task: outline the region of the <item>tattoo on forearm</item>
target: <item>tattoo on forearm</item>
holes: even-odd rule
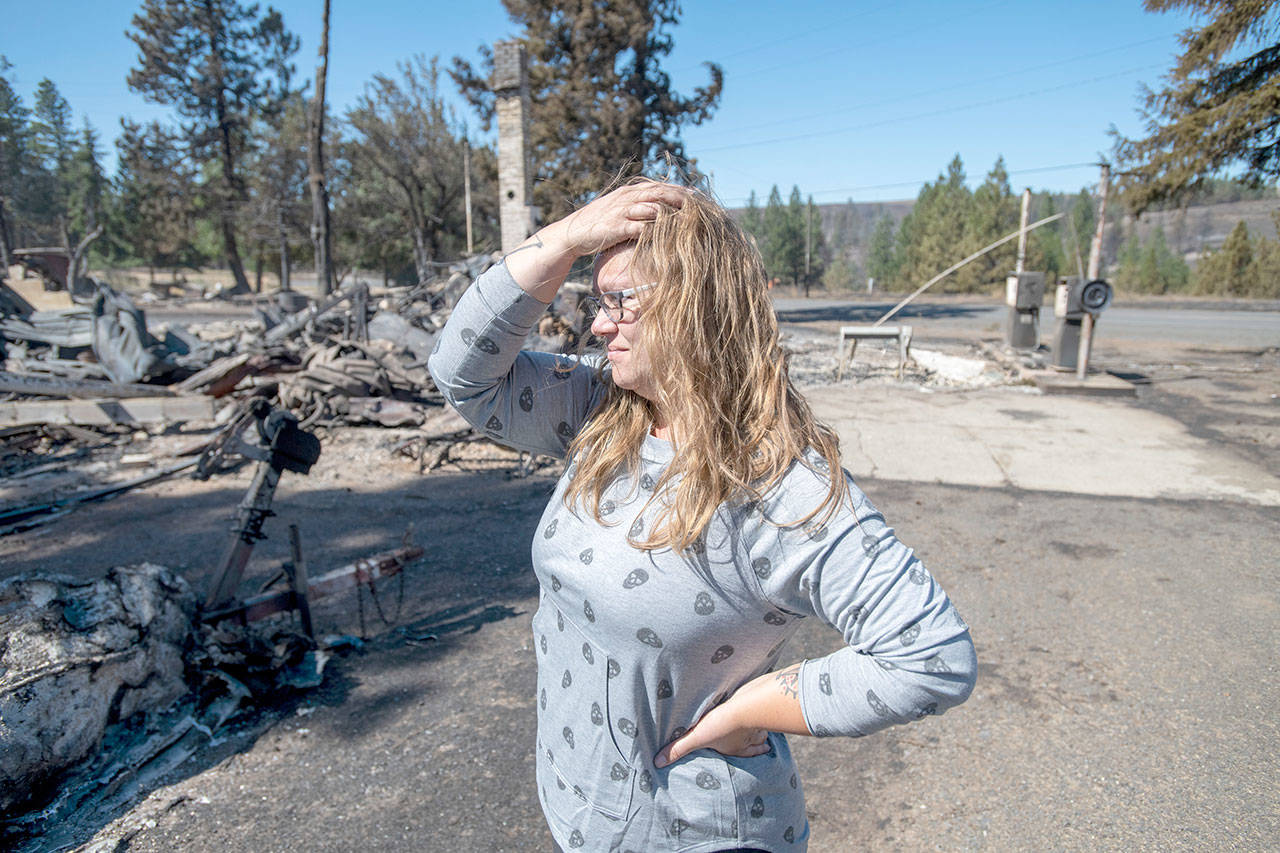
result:
[[[543,248],[544,246],[538,233],[534,233],[530,239],[534,242],[527,242],[514,249],[505,256],[504,259],[521,251],[528,249]]]
[[[783,695],[793,698],[798,697],[799,677],[800,666],[797,664],[775,673],[775,681]]]

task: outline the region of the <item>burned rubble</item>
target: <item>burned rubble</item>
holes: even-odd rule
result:
[[[209,311],[229,298],[187,294],[138,296],[92,281],[64,294],[62,307],[37,309],[14,281],[0,286],[0,537],[51,524],[79,507],[174,477],[213,478],[255,464],[253,480],[234,514],[229,546],[208,589],[195,590],[180,573],[158,565],[102,566],[107,575],[92,582],[52,573],[24,574],[0,583],[0,791],[0,836],[15,844],[31,838],[41,824],[91,806],[102,809],[145,788],[145,778],[172,768],[207,743],[238,711],[319,686],[329,656],[360,643],[355,637],[319,636],[310,618],[309,602],[332,593],[357,594],[363,632],[365,596],[423,554],[408,531],[399,546],[311,576],[296,525],[290,525],[291,558],[251,595],[241,593],[244,572],[272,508],[273,492],[281,477],[305,476],[334,433],[349,425],[391,429],[385,452],[413,460],[421,473],[443,464],[465,447],[489,442],[445,406],[425,367],[437,335],[463,289],[495,259],[482,255],[455,264],[434,281],[411,287],[374,289],[357,281],[318,301],[288,292],[238,305],[240,320]],[[558,303],[535,332],[531,345],[565,352],[581,334],[580,287]],[[523,456],[510,472],[519,477],[539,464]]]
[[[310,300],[293,290],[250,299],[254,317],[238,321],[201,319],[200,307],[229,300],[223,296],[161,296],[145,291],[151,310],[193,308],[195,321],[149,324],[147,315],[128,294],[92,280],[66,299],[67,307],[38,311],[15,289],[0,281],[0,471],[0,478],[54,461],[30,450],[56,442],[85,446],[100,445],[130,431],[171,432],[178,430],[209,436],[226,427],[245,400],[261,399],[295,415],[306,429],[359,424],[417,428],[440,420],[445,407],[425,367],[437,334],[466,285],[495,260],[484,254],[451,265],[436,280],[410,287],[372,289],[364,283],[351,283],[322,301]],[[576,343],[582,326],[573,293],[546,316],[536,334],[538,347],[562,351]],[[481,440],[464,425],[450,420],[446,429],[429,429],[413,443],[412,453],[419,461],[446,458],[449,444]],[[21,506],[0,513],[0,535],[43,514]],[[186,460],[205,449],[197,440],[184,450]],[[191,466],[174,463],[163,477],[185,473]]]

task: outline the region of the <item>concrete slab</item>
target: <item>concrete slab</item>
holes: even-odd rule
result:
[[[846,467],[857,477],[976,486],[1011,486],[1023,489],[1123,497],[1233,500],[1268,506],[1280,506],[1280,480],[1228,448],[1191,434],[1180,422],[1120,399],[1043,395],[1028,387],[994,388],[946,393],[924,393],[913,387],[875,386],[830,386],[807,394],[815,413],[840,434]]]
[[[1090,374],[1083,380],[1077,379],[1075,373],[1056,373],[1035,371],[1031,377],[1039,389],[1045,394],[1071,394],[1089,396],[1107,396],[1136,397],[1136,389],[1133,383],[1107,373]]]

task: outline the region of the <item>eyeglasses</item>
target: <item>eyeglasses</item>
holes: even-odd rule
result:
[[[657,282],[646,284],[618,291],[603,292],[596,296],[583,296],[581,305],[588,321],[592,321],[601,310],[611,322],[617,324],[634,320],[636,315],[636,307],[624,305],[626,300],[634,298],[637,293],[655,287]]]

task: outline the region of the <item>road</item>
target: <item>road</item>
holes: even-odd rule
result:
[[[1265,302],[1265,309],[1166,307],[1154,304],[1110,306],[1101,316],[1097,326],[1098,340],[1115,339],[1138,343],[1150,341],[1175,342],[1185,345],[1238,348],[1260,348],[1280,346],[1280,303]],[[1000,331],[1006,321],[1008,307],[985,300],[968,297],[919,298],[897,314],[888,322],[913,325],[916,335],[964,336],[978,330]],[[780,297],[774,301],[781,322],[800,324],[854,324],[873,323],[893,307],[897,302],[838,299],[809,300]],[[1042,338],[1048,340],[1054,322],[1052,305],[1045,305],[1041,317]]]

